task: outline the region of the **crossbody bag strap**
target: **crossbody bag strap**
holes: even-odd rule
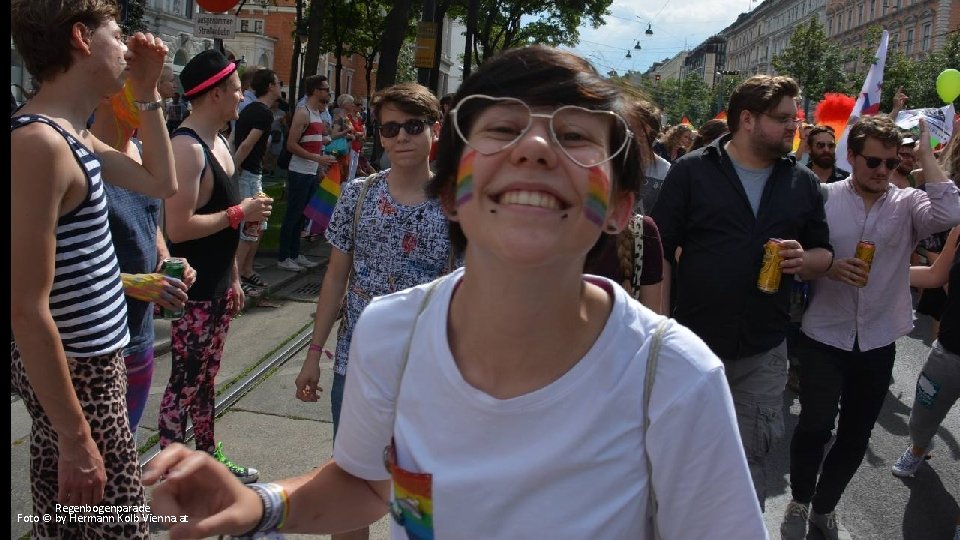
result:
[[[657,518],[658,504],[654,485],[652,465],[648,449],[649,441],[648,431],[650,423],[649,406],[655,378],[663,336],[670,321],[665,318],[658,326],[652,336],[652,341],[647,360],[643,399],[644,403],[644,453],[647,465],[649,490],[648,509],[649,516],[652,521],[654,538],[658,540],[662,537],[659,532]]]
[[[634,240],[633,252],[634,260],[632,282],[633,293],[638,300],[640,297],[640,284],[643,267],[643,251],[644,247],[643,232],[643,216],[640,214],[635,214],[630,220],[628,224]]]
[[[378,175],[374,174],[369,176],[364,180],[359,192],[357,201],[355,207],[352,223],[351,236],[352,252],[356,254],[356,241],[358,225],[362,212],[363,205],[366,194],[372,184],[376,179]],[[353,272],[353,264],[351,263],[347,281],[347,290],[349,290]]]

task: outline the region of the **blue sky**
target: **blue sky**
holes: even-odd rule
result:
[[[580,45],[572,49],[593,63],[602,74],[614,70],[622,75],[629,70],[643,72],[653,63],[673,56],[685,48],[691,49],[709,37],[719,32],[734,21],[738,15],[759,5],[759,1],[743,0],[614,0],[604,26],[596,29],[586,26],[580,27]],[[649,23],[654,33],[651,37],[644,34]],[[637,51],[633,48],[638,40],[643,49]],[[628,49],[632,55],[629,59],[625,57]]]

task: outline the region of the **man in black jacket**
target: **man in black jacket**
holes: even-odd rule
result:
[[[832,250],[817,178],[788,155],[798,123],[795,99],[799,92],[797,84],[788,77],[755,76],[742,83],[732,94],[728,108],[729,134],[679,160],[669,171],[652,215],[661,232],[666,262],[675,267],[676,301],[673,316],[698,334],[723,361],[735,404],[741,436],[761,508],[765,499],[764,461],[775,439],[783,434],[782,395],[787,376],[786,334],[789,322],[788,307],[793,275],[808,280],[825,273],[832,263]],[[757,281],[768,239],[781,239],[780,248],[782,278],[779,289],[772,294],[758,290]]]

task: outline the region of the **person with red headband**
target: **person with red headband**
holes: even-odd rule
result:
[[[251,197],[242,200],[232,179],[235,169],[234,160],[228,141],[217,131],[229,121],[237,118],[237,106],[241,98],[240,83],[235,64],[217,50],[207,50],[194,57],[183,69],[180,76],[185,98],[192,103],[193,112],[171,136],[180,190],[165,203],[165,223],[171,256],[187,258],[197,271],[197,279],[189,293],[183,316],[172,323],[171,330],[173,364],[169,382],[161,402],[158,425],[161,447],[184,440],[188,416],[193,423],[197,449],[211,454],[243,482],[254,482],[258,476],[257,470],[236,465],[223,454],[222,443],[215,443],[214,430],[215,381],[230,321],[243,307],[244,301],[235,255],[240,237],[238,229],[243,221],[263,221],[270,215],[272,199]]]

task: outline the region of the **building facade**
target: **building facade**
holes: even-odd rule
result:
[[[868,29],[878,26],[889,31],[890,37],[888,51],[899,51],[915,61],[932,52],[941,50],[945,45],[948,32],[960,29],[960,3],[955,0],[828,0],[826,10],[828,36],[844,49],[857,48],[875,48],[877,43],[867,43]]]
[[[726,38],[717,34],[709,38],[692,50],[685,59],[684,66],[684,76],[691,74],[697,74],[711,89],[718,79],[719,73],[725,69],[726,49]]]

